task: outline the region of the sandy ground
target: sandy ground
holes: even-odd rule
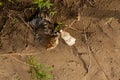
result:
[[[65,43],[61,38],[59,44],[55,49],[48,51],[43,47],[44,45],[45,40],[43,40],[39,42],[37,42],[36,46],[27,45],[30,43],[28,42],[32,43],[33,36],[30,31],[26,28],[23,29],[24,26],[27,26],[21,24],[23,27],[17,28],[16,32],[20,31],[21,37],[23,32],[23,34],[27,34],[29,35],[18,38],[17,37],[18,34],[14,32],[12,34],[16,35],[17,36],[11,38],[10,36],[5,37],[2,33],[1,39],[2,43],[5,39],[7,43],[3,43],[3,47],[4,46],[1,50],[0,61],[0,80],[17,80],[21,77],[21,80],[30,80],[30,76],[28,72],[29,67],[23,63],[26,59],[27,55],[23,55],[26,54],[34,54],[35,57],[39,59],[40,63],[42,63],[48,65],[53,66],[53,70],[54,80],[120,80],[120,28],[120,1],[118,0],[96,0],[95,5],[95,7],[88,7],[84,4],[83,9],[80,16],[80,21],[75,20],[77,21],[71,26],[76,30],[71,29],[67,29],[67,30],[72,36],[76,38],[76,42],[74,46],[71,47],[66,44]],[[62,22],[66,24],[67,25],[68,25],[72,23],[75,19],[68,19]],[[9,54],[22,54],[20,55],[10,56]],[[23,38],[27,38],[26,39],[27,44],[23,43],[25,42]],[[15,25],[21,25],[19,23]],[[6,46],[9,44],[11,46]],[[21,45],[21,44],[25,44],[26,45]],[[7,39],[10,38],[10,40]],[[9,28],[11,27],[6,27]],[[6,34],[8,33],[3,33]]]

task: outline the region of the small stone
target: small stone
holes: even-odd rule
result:
[[[72,70],[72,72],[75,72],[75,70]]]

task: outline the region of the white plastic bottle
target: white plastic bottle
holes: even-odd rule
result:
[[[61,38],[65,41],[67,45],[71,46],[75,44],[76,39],[73,37],[67,32],[62,30],[61,33]]]

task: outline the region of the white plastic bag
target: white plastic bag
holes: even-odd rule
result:
[[[75,44],[76,39],[69,34],[69,33],[65,31],[61,31],[61,38],[65,41],[67,45],[71,46]]]

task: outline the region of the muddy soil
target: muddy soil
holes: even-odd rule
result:
[[[33,55],[37,58],[39,59],[40,63],[42,63],[46,65],[52,66],[53,68],[52,74],[54,75],[54,80],[120,80],[120,40],[120,4],[119,6],[120,2],[119,0],[51,0],[51,3],[53,3],[55,8],[57,12],[52,18],[52,22],[58,21],[62,22],[67,27],[73,27],[71,28],[67,28],[66,31],[68,31],[72,36],[76,38],[76,42],[74,46],[68,46],[60,37],[59,41],[59,45],[54,49],[49,51],[46,50],[45,46],[49,40],[49,36],[42,34],[43,30],[38,30],[37,33],[41,38],[42,39],[38,40],[36,34],[29,24],[30,19],[32,19],[36,13],[36,6],[32,5],[32,1],[30,0],[22,0],[13,4],[14,3],[11,3],[6,0],[3,1],[4,5],[0,8],[0,80],[19,80],[19,78],[22,80],[30,80],[30,75],[28,72],[29,66],[24,64],[28,55]]]

